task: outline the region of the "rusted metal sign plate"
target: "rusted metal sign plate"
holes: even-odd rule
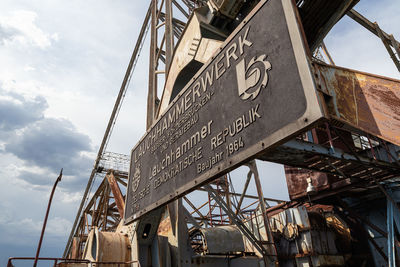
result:
[[[291,0],[272,0],[261,2],[256,8],[222,46],[216,56],[200,70],[159,119],[152,126],[131,152],[131,161],[125,211],[125,223],[131,222],[145,213],[190,191],[207,181],[219,176],[246,161],[291,137],[323,117],[317,98],[316,92],[296,18],[296,14]]]
[[[323,92],[332,97],[327,103],[329,115],[333,118],[365,132],[379,137],[392,143],[400,146],[400,80],[398,80],[338,67],[315,63],[315,70],[318,75],[317,82]]]

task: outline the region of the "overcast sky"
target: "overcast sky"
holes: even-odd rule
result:
[[[61,256],[96,154],[146,11],[149,1],[69,0],[44,0],[38,1],[2,0],[0,11],[0,183],[0,265],[4,267],[9,256],[34,256],[51,188],[61,168],[64,168],[64,177],[56,191],[45,237],[41,256]],[[326,38],[326,44],[337,65],[396,78],[400,77],[380,40],[351,20],[345,17]],[[130,86],[108,150],[115,152],[127,154],[145,132],[145,110],[146,102],[148,45],[145,45]],[[356,9],[373,21],[378,21],[382,29],[400,39],[400,2],[395,0],[374,1],[370,0],[361,0]],[[265,197],[288,199],[282,167],[275,164],[262,163],[260,167]]]

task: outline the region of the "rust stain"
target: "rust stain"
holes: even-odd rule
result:
[[[172,229],[170,218],[169,216],[168,216],[161,221],[159,225],[157,234],[159,235],[168,237],[168,234]]]
[[[121,191],[116,180],[115,176],[113,171],[109,172],[108,172],[106,176],[112,192],[114,197],[115,202],[117,206],[118,211],[122,219],[124,215],[124,213],[125,201]]]
[[[314,66],[321,77],[319,81],[323,86],[322,91],[331,97],[325,101],[331,117],[368,133],[379,137],[396,145],[400,145],[400,81],[389,78],[374,75],[337,67],[330,66],[318,63]]]
[[[352,77],[338,75],[338,73],[335,73],[335,77],[334,84],[332,83],[328,84],[335,90],[336,102],[336,107],[339,111],[339,117],[342,119],[351,121],[355,122],[358,121],[358,113],[353,111],[357,111],[357,101],[354,101],[355,96],[354,95],[354,85]],[[339,92],[335,89],[340,88],[341,91]]]
[[[330,188],[330,183],[329,178],[327,174],[316,172],[312,172],[294,167],[287,166],[285,165],[284,167],[287,183],[289,195],[291,200],[297,199],[303,197],[307,196],[306,189],[308,185],[306,178],[312,178],[312,183],[318,192]]]

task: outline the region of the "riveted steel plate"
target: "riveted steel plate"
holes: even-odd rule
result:
[[[131,152],[131,161],[125,211],[125,223],[129,223],[153,209],[189,192],[204,183],[223,174],[244,162],[249,160],[279,144],[310,126],[323,117],[317,96],[295,10],[290,0],[272,0],[261,2],[226,41],[215,55],[194,77],[147,132]]]

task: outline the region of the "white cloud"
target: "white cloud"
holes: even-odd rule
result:
[[[56,131],[61,135],[68,133],[79,133],[79,139],[85,141],[85,147],[90,146],[90,139],[82,138],[82,134],[90,137],[94,144],[99,144],[131,54],[135,37],[140,29],[136,26],[143,20],[144,14],[138,7],[143,3],[132,4],[128,1],[114,2],[82,1],[78,0],[62,1],[45,0],[38,2],[27,0],[3,0],[0,14],[0,85],[3,89],[0,100],[9,103],[23,115],[31,115],[31,125],[9,131],[11,136],[0,136],[0,181],[3,185],[0,189],[0,243],[4,245],[30,246],[35,251],[51,189],[61,167],[65,168],[62,180],[58,185],[54,196],[42,251],[46,255],[46,247],[58,248],[61,254],[67,238],[93,164],[93,158],[85,163],[82,159],[94,157],[96,153],[87,149],[80,149],[77,154],[61,160],[51,169],[37,162],[38,154],[33,154],[29,162],[3,150],[12,142],[34,132],[44,135]],[[117,142],[119,147],[128,151],[128,146],[124,143],[128,138],[132,145],[137,138],[131,136],[132,130],[139,137],[143,133],[142,129],[137,129],[135,116],[143,118],[145,86],[147,75],[143,74],[135,82],[134,105],[127,103],[124,108],[128,119],[122,131],[124,135]],[[58,147],[59,154],[55,153],[47,159],[54,161],[72,146],[65,148]],[[4,265],[3,259],[18,253],[0,251],[0,266]],[[75,126],[50,123],[49,118],[61,122],[60,117],[69,121]],[[25,103],[37,107],[38,113],[29,114],[29,109],[23,109]],[[47,105],[43,113],[40,105],[37,96],[45,98]],[[78,165],[82,167],[78,173],[68,175],[68,171]],[[65,166],[73,159],[81,162],[72,162],[70,167]],[[87,167],[90,171],[82,170]]]
[[[58,191],[58,196],[56,199],[61,201],[63,203],[71,204],[73,203],[77,205],[81,200],[83,195],[82,192],[69,192],[62,189],[61,188],[59,193]],[[65,179],[64,177],[63,179]]]
[[[25,65],[24,70],[25,71],[33,71],[37,69],[35,68],[34,67],[29,65]]]
[[[0,243],[7,244],[35,244],[42,229],[43,224],[43,220],[36,220],[32,218],[24,218],[16,220],[11,220],[9,217],[4,219],[4,215],[0,215],[0,229],[4,229],[5,234],[2,235],[4,236],[0,239]],[[60,217],[54,217],[48,219],[46,226],[45,235],[48,239],[49,235],[52,239],[61,237],[65,238],[66,234],[72,227],[72,223],[68,220],[64,218]]]
[[[0,39],[5,45],[12,45],[18,43],[24,45],[31,45],[36,46],[42,49],[49,48],[52,44],[52,42],[58,41],[59,37],[57,33],[50,34],[45,32],[36,25],[36,20],[38,16],[35,12],[31,11],[23,10],[15,10],[9,15],[0,17],[0,26],[7,35],[2,39]],[[2,37],[0,34],[0,38]]]
[[[49,220],[48,223],[46,230],[47,233],[52,235],[55,236],[65,236],[65,235],[72,227],[72,223],[68,220],[64,218],[58,217],[54,217]]]

